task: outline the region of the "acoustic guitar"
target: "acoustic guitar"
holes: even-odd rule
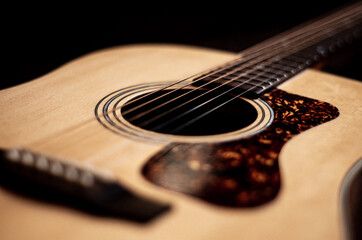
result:
[[[102,50],[73,61],[46,75],[30,82],[0,91],[0,144],[1,150],[0,239],[18,239],[230,239],[338,239],[355,237],[350,229],[355,225],[350,219],[347,190],[350,181],[361,166],[362,144],[362,82],[322,72],[311,67],[361,38],[362,3],[358,2],[350,6],[287,31],[237,54],[216,50],[177,45],[138,44]]]

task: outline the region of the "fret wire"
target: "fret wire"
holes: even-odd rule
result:
[[[269,74],[268,72],[264,71],[262,71],[261,76],[265,77],[267,79],[271,79],[275,77],[276,76],[275,72],[274,74]]]
[[[269,78],[263,78],[263,74],[262,73],[258,76],[253,76],[252,75],[251,80],[255,80],[259,82],[268,83],[269,86],[270,83],[266,80],[269,80]]]
[[[308,59],[308,58],[299,57],[294,55],[291,55],[286,58],[291,58],[291,61],[302,64],[305,64]]]
[[[300,64],[295,62],[296,61],[291,61],[284,58],[285,59],[283,59],[277,62],[283,65],[290,66],[294,66],[292,67],[297,68],[301,65]]]
[[[231,78],[225,77],[219,80],[232,80],[242,82],[240,81],[245,81],[247,79],[254,79],[258,81],[264,81],[269,79],[269,77],[267,77],[261,72],[260,74],[256,75],[245,75],[245,77],[235,78]]]
[[[282,77],[286,74],[285,73],[279,70],[272,69],[268,67],[264,69],[266,70],[265,71],[273,74],[280,75],[278,76]]]
[[[259,86],[259,83],[261,87],[267,87],[271,85],[271,83],[269,82],[259,80],[256,78],[251,78],[249,82],[247,83],[250,85],[257,86],[255,87]],[[236,81],[236,82],[240,82],[239,81]],[[240,81],[241,82],[242,82],[244,81]]]
[[[292,67],[287,66],[279,64],[279,60],[277,63],[274,63],[270,65],[271,68],[278,69],[284,71],[289,71],[293,69]]]

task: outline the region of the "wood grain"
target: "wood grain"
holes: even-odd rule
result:
[[[362,154],[360,147],[362,140],[362,123],[358,120],[362,114],[362,83],[308,69],[279,87],[285,91],[330,103],[339,109],[340,115],[337,119],[302,133],[288,142],[281,151],[280,168],[284,181],[279,196],[269,204],[255,209],[232,210],[207,204],[195,199],[159,188],[146,181],[140,174],[141,168],[148,158],[164,147],[166,143],[148,142],[122,137],[104,129],[94,117],[94,107],[101,98],[115,90],[135,84],[178,80],[231,59],[235,55],[224,52],[185,46],[167,45],[134,45],[100,51],[76,60],[41,78],[16,87],[0,91],[0,147],[5,148],[19,146],[70,161],[78,161],[98,169],[109,171],[136,192],[164,201],[170,202],[173,206],[172,211],[148,225],[139,225],[117,219],[101,218],[63,207],[39,202],[20,197],[1,188],[0,201],[0,238],[5,239],[198,239],[338,239],[342,238],[338,196],[341,183],[346,172]]]

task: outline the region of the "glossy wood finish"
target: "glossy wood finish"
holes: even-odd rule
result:
[[[148,225],[140,225],[117,219],[100,218],[60,206],[55,206],[20,197],[1,188],[0,197],[0,235],[2,239],[195,239],[339,239],[343,236],[338,198],[340,185],[346,172],[361,155],[362,125],[360,121],[362,83],[308,69],[279,87],[285,91],[330,103],[339,109],[341,115],[334,120],[300,134],[292,139],[283,147],[280,157],[280,169],[284,182],[278,197],[268,204],[258,208],[237,210],[214,206],[192,198],[156,187],[145,180],[140,173],[145,161],[168,144],[122,137],[107,130],[94,117],[94,107],[101,98],[113,91],[136,84],[178,80],[231,59],[234,55],[229,53],[192,47],[169,45],[133,45],[97,52],[76,60],[37,80],[0,92],[0,107],[2,114],[0,118],[0,148],[22,147],[70,161],[81,162],[99,170],[109,171],[134,191],[173,204],[172,211]]]

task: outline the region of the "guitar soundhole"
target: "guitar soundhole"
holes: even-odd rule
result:
[[[220,95],[220,93],[214,92],[208,93],[204,90],[183,89],[175,91],[169,90],[156,91],[151,94],[150,93],[144,94],[125,103],[121,110],[122,117],[133,125],[143,129],[159,133],[186,136],[201,136],[227,133],[243,129],[251,124],[256,120],[258,115],[257,111],[253,105],[241,98],[236,98],[232,95]]]
[[[120,89],[109,94],[102,98],[95,107],[95,114],[99,123],[112,132],[123,136],[135,138],[142,141],[163,142],[186,142],[190,143],[203,142],[223,142],[247,137],[256,134],[269,126],[273,120],[274,114],[269,105],[261,99],[248,99],[213,91],[191,88],[187,85],[174,85],[175,89],[168,88],[169,82],[137,85]]]

